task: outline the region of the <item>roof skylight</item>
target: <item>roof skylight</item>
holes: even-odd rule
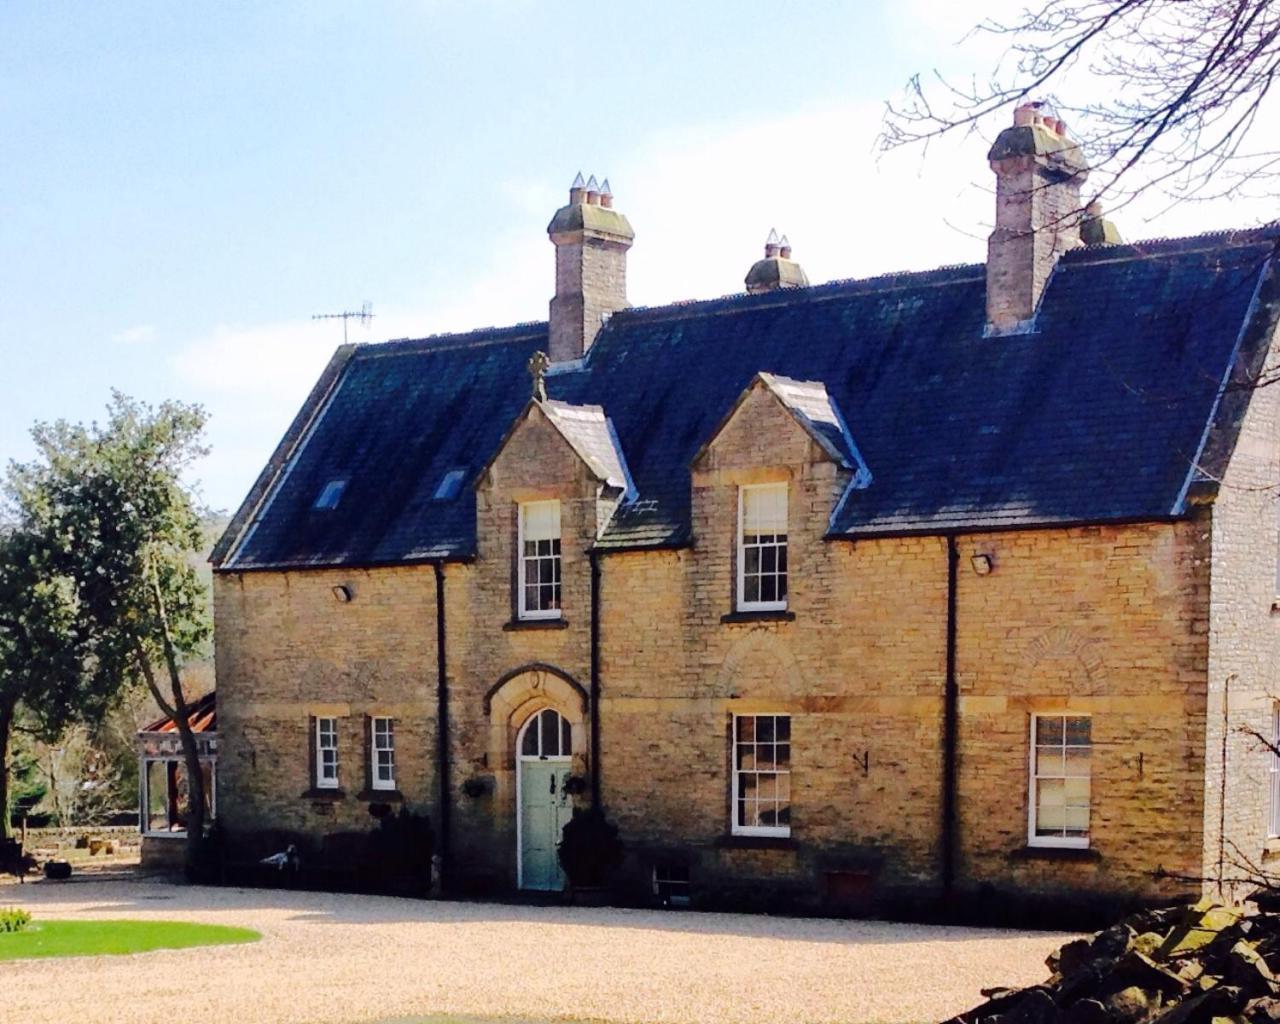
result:
[[[337,507],[345,490],[347,482],[345,478],[329,480],[321,490],[311,507],[315,510],[331,510]]]
[[[442,501],[455,499],[461,491],[466,472],[465,468],[455,468],[448,471],[441,479],[433,495],[433,500]]]

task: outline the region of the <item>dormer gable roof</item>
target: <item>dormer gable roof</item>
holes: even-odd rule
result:
[[[749,394],[756,390],[762,390],[776,399],[781,406],[815,442],[830,460],[842,468],[855,472],[860,487],[870,483],[870,473],[834,400],[823,381],[799,380],[766,371],[756,373],[691,460],[691,464],[696,463],[714,443],[737,413]]]
[[[549,399],[537,403],[548,420],[562,435],[597,479],[612,488],[625,492],[630,490],[630,479],[624,456],[616,435],[602,407],[598,405],[579,405]]]
[[[532,416],[539,416],[552,426],[595,479],[619,495],[627,496],[634,491],[619,441],[612,425],[601,406],[578,404],[542,398],[531,398],[520,411],[474,479],[473,486],[478,488],[483,485],[489,470],[521,426]]]

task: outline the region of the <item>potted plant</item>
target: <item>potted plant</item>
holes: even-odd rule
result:
[[[559,861],[568,879],[574,900],[578,902],[604,902],[613,873],[623,859],[624,852],[617,827],[608,821],[600,808],[594,807],[584,810],[575,810],[572,818],[564,827],[558,850]]]

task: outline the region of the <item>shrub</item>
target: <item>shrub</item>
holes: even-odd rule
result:
[[[613,871],[623,860],[623,848],[616,826],[609,822],[600,808],[591,808],[586,810],[575,810],[573,817],[564,827],[562,840],[558,847],[559,861],[572,885],[577,888],[591,888],[605,885]]]
[[[32,918],[29,912],[16,908],[0,908],[0,934],[20,932],[29,926]]]

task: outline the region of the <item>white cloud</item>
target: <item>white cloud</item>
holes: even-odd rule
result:
[[[156,333],[155,325],[143,324],[125,328],[114,333],[110,336],[110,340],[115,343],[125,345],[134,345],[143,343],[152,339]]]

